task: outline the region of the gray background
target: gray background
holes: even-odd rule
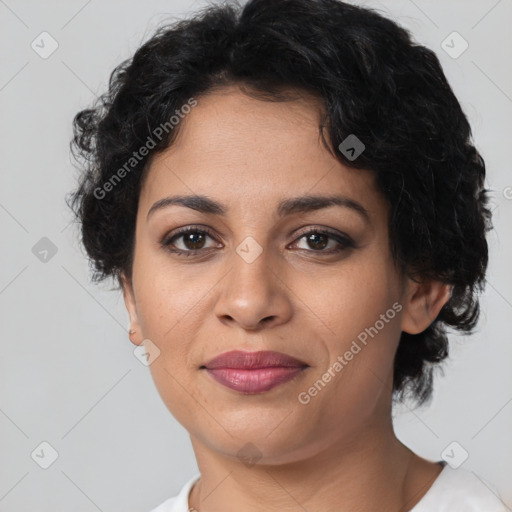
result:
[[[72,117],[105,90],[108,77],[115,64],[130,56],[164,18],[185,16],[204,2],[179,1],[73,0],[66,1],[0,0],[0,38],[2,59],[0,73],[0,180],[1,261],[0,272],[1,356],[0,363],[0,511],[146,511],[176,493],[197,468],[187,433],[172,417],[159,398],[147,368],[135,358],[127,334],[128,320],[121,294],[109,290],[109,285],[90,285],[87,262],[78,245],[76,232],[63,198],[75,184],[69,153]],[[377,8],[410,29],[417,40],[435,50],[471,122],[476,143],[488,167],[487,187],[492,188],[495,230],[489,237],[491,256],[487,290],[482,299],[483,314],[478,332],[471,337],[451,336],[451,356],[444,377],[437,378],[435,399],[429,408],[414,411],[403,405],[396,413],[396,429],[400,439],[423,457],[438,461],[444,449],[455,440],[470,454],[462,467],[495,484],[512,509],[512,388],[510,322],[512,314],[512,273],[510,269],[512,210],[511,144],[512,84],[511,0],[468,1],[398,0],[360,3]],[[48,59],[42,59],[31,47],[31,43],[42,31],[48,31],[60,46]],[[442,49],[441,42],[455,30],[469,43],[469,48],[455,60]],[[30,456],[43,440],[51,444],[60,455],[45,471]],[[57,253],[41,262],[31,249],[45,236],[57,247]]]

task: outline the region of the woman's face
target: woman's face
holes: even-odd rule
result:
[[[390,253],[387,204],[375,186],[372,172],[344,167],[324,147],[319,136],[319,104],[312,100],[274,102],[251,99],[232,87],[201,97],[182,122],[176,142],[153,160],[141,192],[136,229],[136,239],[131,289],[125,286],[125,298],[137,344],[148,338],[161,351],[150,367],[157,388],[168,409],[189,432],[195,444],[232,457],[249,446],[263,462],[278,463],[297,460],[336,444],[348,443],[352,435],[380,428],[389,417],[393,361],[407,309],[408,280],[400,281]],[[230,351],[278,351],[308,364],[289,380],[266,391],[245,393],[220,384],[204,366],[219,354]],[[199,200],[189,206],[176,203],[151,210],[156,203],[172,196],[202,196],[219,206],[202,209]],[[340,203],[306,208],[297,200],[307,196],[338,198]],[[193,227],[194,233],[173,237],[179,229]]]

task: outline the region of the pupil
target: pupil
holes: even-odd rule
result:
[[[321,249],[325,247],[327,244],[326,238],[327,239],[326,235],[320,234],[310,234],[308,238],[308,242],[313,242],[313,248]],[[324,243],[320,242],[320,244],[317,244],[314,239],[319,238],[323,239]]]

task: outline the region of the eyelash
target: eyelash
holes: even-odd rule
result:
[[[189,226],[178,230],[170,236],[166,235],[161,241],[161,245],[168,251],[179,256],[184,256],[189,257],[212,248],[190,250],[174,249],[171,248],[174,241],[187,234],[192,233],[207,235],[214,239],[214,235],[208,228],[204,227]],[[296,241],[300,240],[308,235],[312,234],[325,235],[339,243],[342,247],[337,249],[325,250],[315,250],[299,249],[304,251],[330,255],[341,252],[350,248],[354,248],[355,244],[349,236],[345,235],[325,229],[312,228],[300,234]]]

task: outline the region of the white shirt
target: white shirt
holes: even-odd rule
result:
[[[507,512],[507,508],[500,498],[496,488],[487,482],[483,483],[473,472],[460,469],[452,469],[449,465],[445,465],[443,469],[425,495],[409,512]],[[177,496],[168,499],[150,512],[189,512],[189,506],[188,502],[189,494],[195,482],[199,480],[201,474],[196,474],[185,484]]]

